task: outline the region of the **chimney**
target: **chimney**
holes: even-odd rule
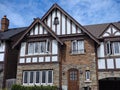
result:
[[[1,20],[1,31],[5,32],[3,31],[8,30],[9,22],[9,20],[6,16],[5,14],[4,16]]]

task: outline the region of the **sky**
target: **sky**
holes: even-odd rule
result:
[[[62,8],[77,21],[82,25],[87,25],[96,24],[105,23],[116,22],[120,21],[120,0],[0,0],[0,19],[5,15],[7,15],[7,17],[10,21],[9,29],[10,28],[23,27],[28,26],[33,22],[33,18],[40,17],[38,18],[42,18],[44,15],[54,3],[56,3]]]

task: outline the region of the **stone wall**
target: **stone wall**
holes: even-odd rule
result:
[[[103,71],[99,72],[98,73],[98,80],[111,77],[119,77],[120,79],[120,71],[116,71],[112,70],[114,71],[105,71],[101,72]]]
[[[22,76],[23,78],[22,74],[24,70],[47,70],[52,69],[53,71],[53,84],[59,86],[59,64],[57,63],[49,64],[51,63],[47,64],[38,64],[24,65],[18,65],[17,70],[17,84],[21,84],[22,86]]]
[[[83,90],[83,87],[89,86],[93,89],[91,90],[97,90],[98,87],[97,82],[96,67],[95,52],[94,42],[90,39],[89,38],[85,38],[84,42],[85,41],[84,45],[85,43],[85,53],[83,54],[72,54],[70,53],[71,47],[71,41],[65,41],[66,46],[66,50],[64,50],[66,55],[64,56],[66,56],[64,60],[62,60],[62,72],[64,72],[64,75],[62,75],[62,88],[63,86],[64,90],[67,90],[68,86],[68,70],[72,68],[74,68],[78,70],[79,72],[79,90]],[[89,68],[91,75],[91,79],[90,81],[86,81],[85,78],[85,72],[87,68],[85,67],[89,67]]]

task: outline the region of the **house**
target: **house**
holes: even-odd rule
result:
[[[1,29],[0,36],[1,43],[0,46],[0,58],[2,69],[1,68],[2,75],[1,73],[3,83],[3,87],[7,86],[10,81],[14,82],[16,78],[16,83],[19,84],[28,86],[31,85],[54,85],[58,86],[60,90],[105,90],[110,89],[108,90],[113,90],[112,87],[116,90],[120,89],[119,82],[120,84],[120,76],[119,72],[120,66],[120,44],[119,46],[120,40],[119,41],[120,31],[120,23],[118,22],[114,23],[100,24],[83,26],[80,24],[66,12],[58,5],[54,4],[45,14],[42,18],[34,18],[33,22],[27,27],[8,29],[9,24],[9,20],[4,16],[2,20],[4,19],[5,23],[1,25],[2,27],[7,24],[7,28]]]
[[[1,24],[0,37],[0,88],[5,87],[6,83],[7,80],[10,79],[13,81],[15,81],[17,68],[17,62],[19,50],[17,49],[13,49],[12,46],[13,43],[17,38],[14,37],[19,36],[21,35],[19,34],[25,30],[25,28],[21,28],[17,29],[17,28],[12,29],[8,29],[9,23],[9,21],[5,15],[1,20]],[[12,83],[11,81],[10,83]]]
[[[35,18],[31,25],[26,29],[24,33],[17,41],[13,46],[14,49],[17,45],[19,49],[20,47],[20,52],[18,61],[17,70],[17,84],[28,85],[55,85],[65,90],[69,89],[70,90],[76,90],[84,88],[89,87],[96,89],[97,89],[96,58],[95,45],[99,44],[99,41],[81,25],[75,20],[59,6],[55,3],[44,16],[40,19],[39,18]]]
[[[97,57],[98,69],[97,73],[98,71],[99,88],[101,90],[107,90],[111,88],[111,90],[116,89],[114,90],[119,90],[120,88],[119,84],[120,82],[120,22],[116,22],[114,23],[109,23],[103,24],[91,25],[85,26],[86,29],[91,32],[91,34],[95,36],[100,42],[100,44],[101,45],[97,46]]]

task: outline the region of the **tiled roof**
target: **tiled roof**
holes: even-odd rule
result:
[[[26,30],[28,28],[26,27],[22,27],[20,28],[16,28],[8,29],[8,30],[4,32],[0,32],[0,38],[1,40],[5,40],[10,38],[19,33]]]
[[[88,25],[84,26],[89,32],[97,38],[99,38],[99,37],[104,31],[104,29],[105,31],[107,27],[111,24],[112,24],[118,28],[120,31],[120,22],[116,22],[112,23],[106,23],[102,24]]]

